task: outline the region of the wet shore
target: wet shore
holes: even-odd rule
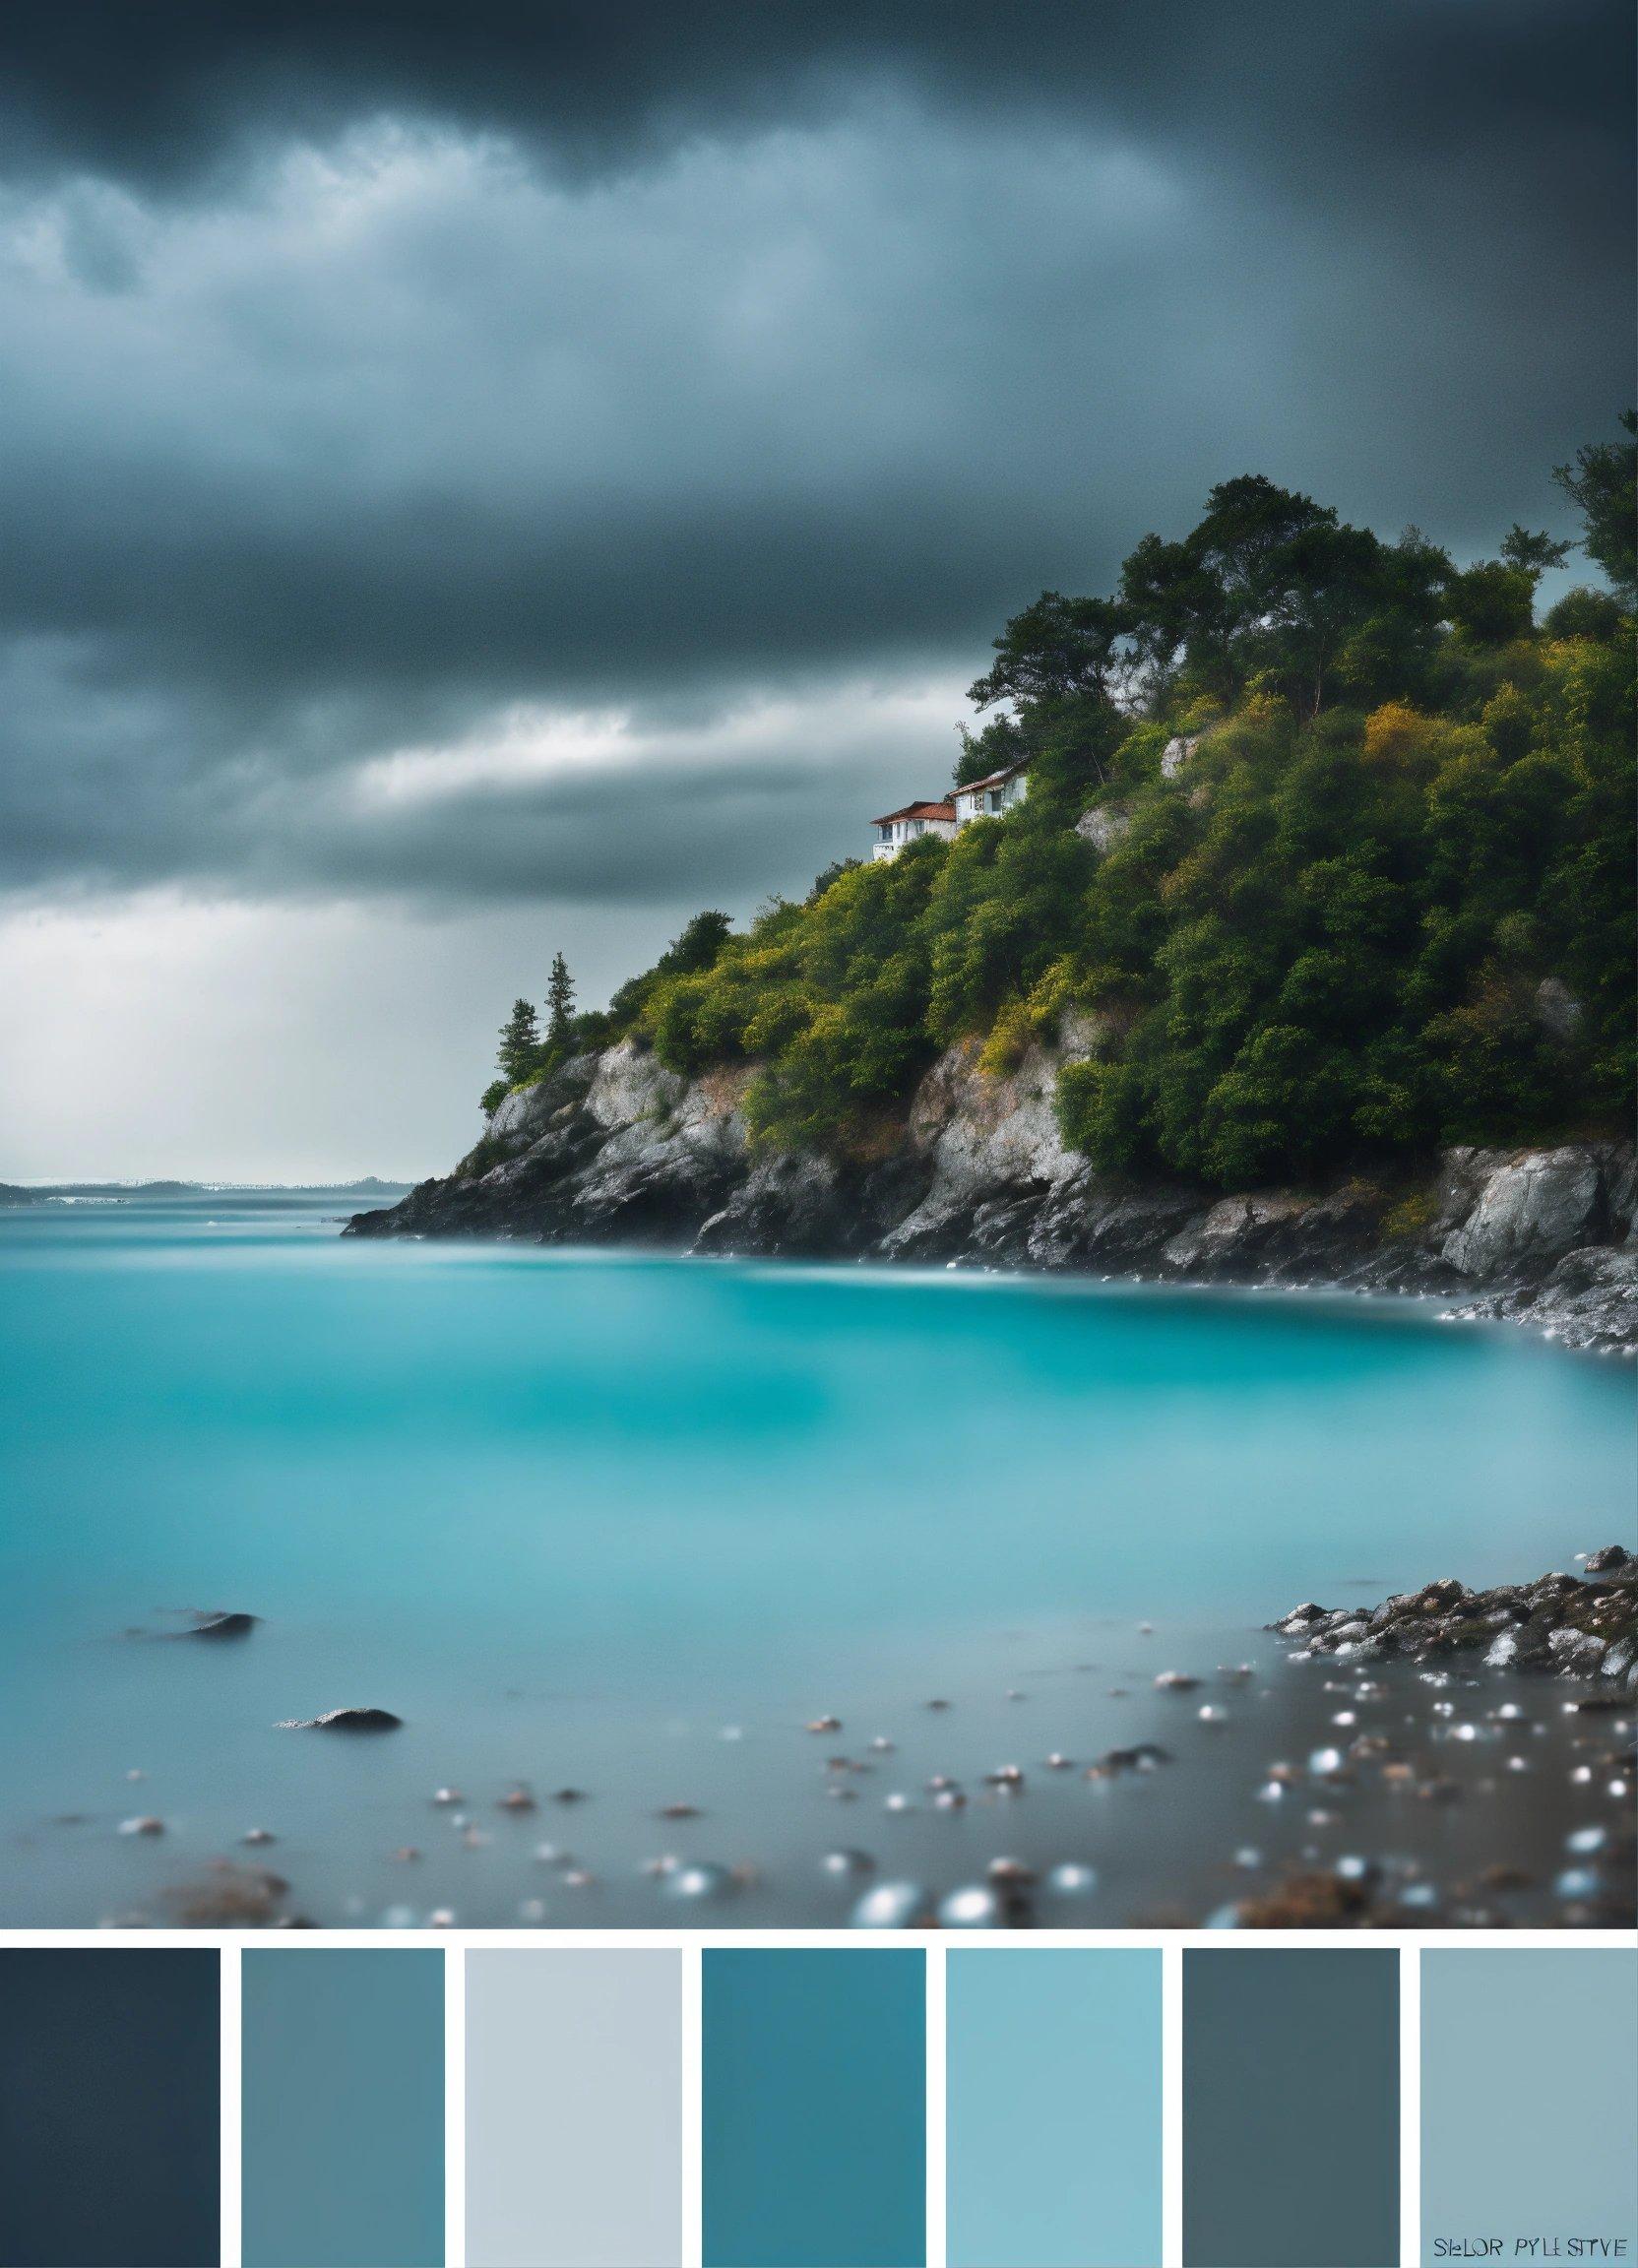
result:
[[[303,1773],[335,1774],[347,1821],[345,1855],[281,1820],[279,1797],[232,1827],[187,1782],[187,1759],[153,1759],[127,1774],[118,1801],[14,1826],[8,1858],[14,1882],[38,1867],[37,1895],[59,1901],[62,1859],[98,1888],[95,1910],[50,1911],[53,1923],[220,1927],[1356,1927],[1628,1926],[1633,1922],[1638,1562],[1612,1546],[1572,1573],[1474,1593],[1450,1578],[1370,1606],[1297,1605],[1267,1629],[1104,1622],[979,1635],[961,1667],[890,1663],[860,1689],[815,1695],[784,1714],[636,1723],[535,1726],[532,1696],[518,1693],[487,1757],[472,1750],[406,1800],[371,1761],[436,1731],[364,1708],[279,1728]],[[255,1646],[255,1622],[234,1635],[181,1632],[210,1648]],[[550,1768],[520,1778],[518,1760],[550,1747]]]

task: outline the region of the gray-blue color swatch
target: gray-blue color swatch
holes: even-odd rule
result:
[[[1429,1950],[1421,1956],[1421,2216],[1423,2260],[1432,2261],[1437,2241],[1500,2237],[1506,2259],[1524,2238],[1545,2246],[1536,2257],[1567,2258],[1570,2239],[1625,2240],[1625,2253],[1586,2251],[1581,2257],[1638,2257],[1638,1955],[1631,1950],[1565,1947]]]
[[[323,1949],[279,1952],[247,1950],[242,1958],[242,2220],[244,2268],[440,2268],[444,2260],[444,1957],[442,1951]]]

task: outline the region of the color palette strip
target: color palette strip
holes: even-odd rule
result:
[[[0,2268],[1380,2268],[1431,2261],[1638,2259],[1638,1952],[1631,1948],[1441,1945],[1412,1958],[1385,1947],[1083,1948],[1017,1942],[955,1947],[342,1949],[316,1944],[228,1952],[238,1989],[223,1995],[219,1954],[192,1948],[0,1949]],[[222,2125],[222,2070],[241,2080],[236,2116]],[[1401,2196],[1401,2143],[1419,2169],[1419,2194]],[[446,2208],[445,2134],[463,2134]]]

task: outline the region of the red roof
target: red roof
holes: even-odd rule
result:
[[[939,820],[954,823],[956,815],[953,803],[949,801],[916,801],[871,822],[879,827],[900,820]]]

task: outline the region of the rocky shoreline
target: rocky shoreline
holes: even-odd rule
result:
[[[681,1917],[707,1926],[1373,1928],[1630,1927],[1635,1917],[1638,1554],[1609,1544],[1567,1572],[1476,1591],[1448,1578],[1365,1607],[1295,1606],[1258,1634],[1236,1632],[1250,1659],[1222,1661],[1209,1634],[1153,1623],[1102,1627],[1100,1661],[1042,1662],[1037,1642],[1013,1633],[1006,1654],[986,1653],[935,1698],[903,1690],[894,1704],[844,1691],[819,1715],[772,1712],[693,1750],[666,1743],[670,1797],[658,1806],[640,1796],[653,1729],[633,1728],[635,1764],[555,1788],[506,1776],[497,1757],[468,1753],[469,1776],[373,1802],[381,1848],[351,1887],[345,1913],[389,1926],[651,1925]],[[117,1824],[122,1847],[170,1853],[196,1870],[179,1881],[157,1856],[148,1904],[109,1916],[123,1925],[308,1927],[343,1918],[263,1858],[290,1833],[273,1786],[267,1814],[228,1857],[197,1843],[198,1818],[145,1814]],[[396,1715],[367,1709],[295,1722],[412,1732]],[[998,1693],[992,1679],[1033,1656],[1041,1679]],[[737,1771],[762,1749],[770,1775],[733,1801]],[[79,1812],[55,1824],[94,1832],[97,1821]],[[542,1755],[564,1738],[542,1724]]]
[[[1613,1544],[1587,1556],[1581,1578],[1553,1571],[1531,1583],[1473,1592],[1456,1579],[1439,1580],[1415,1593],[1394,1596],[1373,1609],[1351,1607],[1329,1610],[1305,1602],[1273,1626],[1281,1635],[1301,1640],[1301,1655],[1366,1663],[1398,1658],[1418,1662],[1480,1659],[1486,1668],[1543,1671],[1563,1676],[1609,1679],[1612,1693],[1638,1692],[1638,1556]]]
[[[1453,1317],[1514,1320],[1573,1348],[1638,1354],[1638,1172],[1631,1144],[1590,1141],[1525,1151],[1449,1148],[1420,1171],[1227,1196],[1204,1188],[1101,1175],[1062,1142],[1053,1105],[1058,1069],[1096,1045],[1096,1036],[1075,1026],[999,1077],[983,1072],[972,1042],[948,1050],[920,1082],[899,1140],[874,1164],[755,1149],[742,1112],[749,1068],[728,1066],[686,1081],[629,1039],[505,1097],[476,1146],[449,1176],[422,1182],[396,1206],[353,1216],[345,1232],[360,1236],[480,1236],[568,1243],[615,1243],[724,1256],[872,1260],[1069,1272],[1162,1281],[1326,1287],[1445,1297]]]

